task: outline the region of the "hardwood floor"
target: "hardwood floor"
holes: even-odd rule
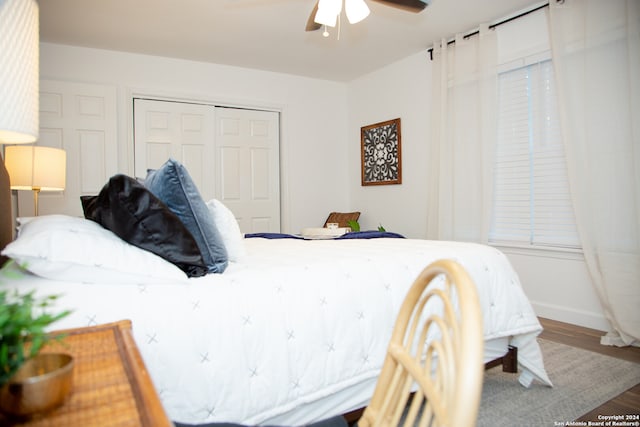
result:
[[[621,348],[601,345],[600,338],[605,332],[543,318],[539,318],[544,330],[539,337],[541,338],[572,346],[637,363],[640,363],[640,347],[625,347]],[[579,418],[575,421],[600,421],[598,415],[621,415],[640,414],[640,383],[618,396]]]

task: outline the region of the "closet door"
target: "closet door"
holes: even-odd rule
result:
[[[156,100],[134,99],[134,153],[135,177],[146,178],[147,169],[156,169],[170,158],[177,160],[186,167],[205,201],[215,197],[215,152],[214,109],[208,105]]]
[[[170,156],[183,163],[196,183],[205,202],[215,197],[222,202],[234,213],[243,233],[280,231],[279,157],[279,113],[275,112],[218,107],[170,101],[134,99],[134,129],[135,173],[136,177],[145,177],[147,169],[160,167]]]
[[[216,107],[216,195],[235,215],[244,233],[259,232],[280,232],[279,129],[279,113],[276,112]]]

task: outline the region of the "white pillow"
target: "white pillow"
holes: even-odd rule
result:
[[[36,275],[55,280],[86,283],[133,284],[174,283],[187,280],[187,275],[177,267],[152,253],[129,244],[95,222],[83,218],[60,215],[46,215],[21,221],[17,238],[3,249],[2,253]]]
[[[246,249],[244,245],[244,235],[241,233],[239,225],[232,211],[217,199],[213,199],[206,203],[212,215],[215,225],[221,236],[227,252],[230,261],[238,262],[246,254]]]

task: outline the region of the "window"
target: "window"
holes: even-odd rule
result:
[[[580,247],[570,195],[566,167],[564,148],[562,143],[551,61],[547,60],[500,73],[498,82],[499,96],[498,137],[494,167],[493,215],[489,239],[493,243],[576,248]]]

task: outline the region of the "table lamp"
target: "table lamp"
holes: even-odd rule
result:
[[[5,147],[5,163],[10,179],[10,189],[15,190],[33,190],[35,215],[38,216],[38,196],[41,191],[61,191],[65,189],[66,173],[66,154],[64,150],[45,146],[27,146],[18,145]]]

